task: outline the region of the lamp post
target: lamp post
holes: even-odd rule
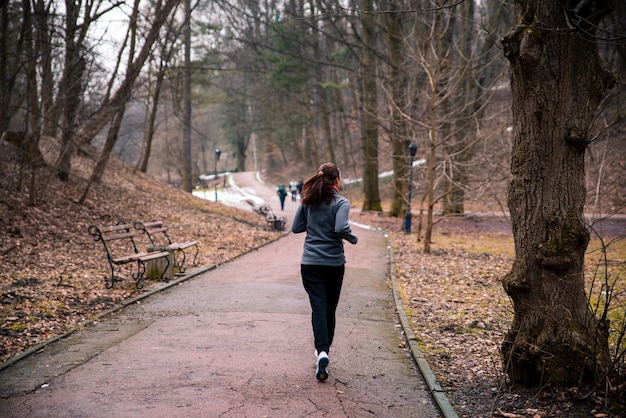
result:
[[[214,167],[215,183],[215,202],[219,201],[218,200],[217,189],[217,179],[218,181],[217,172],[217,162],[219,159],[221,154],[221,150],[219,148],[215,150],[215,163]]]
[[[417,146],[415,143],[411,143],[408,148],[409,149],[410,157],[409,179],[408,192],[408,200],[405,218],[404,225],[404,232],[408,234],[411,232],[411,222],[412,218],[411,209],[412,182],[413,161],[417,151]]]
[[[228,170],[228,159],[229,155],[228,151],[225,155],[224,173],[223,176],[223,189],[226,189],[226,173]]]

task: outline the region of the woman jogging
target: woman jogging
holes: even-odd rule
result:
[[[352,232],[349,225],[350,202],[338,193],[341,181],[340,171],[334,163],[326,163],[319,167],[318,173],[304,181],[301,203],[296,212],[292,225],[292,232],[296,233],[307,232],[301,262],[301,274],[304,288],[308,295],[312,310],[312,323],[317,364],[316,378],[321,381],[328,379],[329,351],[333,341],[335,326],[335,314],[340,295],[345,268],[345,258],[343,244],[344,239],[355,245],[359,239]]]

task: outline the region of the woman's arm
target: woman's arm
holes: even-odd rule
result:
[[[352,244],[356,244],[358,241],[358,237],[352,233],[349,223],[349,215],[350,205],[349,201],[344,199],[340,202],[335,218],[335,226],[334,230],[339,236]]]
[[[303,209],[302,205],[299,205],[296,212],[293,220],[291,229],[293,233],[300,233],[306,231],[307,223],[305,213]]]

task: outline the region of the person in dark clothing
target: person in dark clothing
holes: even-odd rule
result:
[[[341,180],[340,171],[334,163],[326,163],[319,167],[318,173],[304,181],[301,203],[297,210],[292,223],[292,233],[306,233],[301,264],[301,274],[304,288],[308,295],[312,311],[312,324],[317,365],[316,378],[321,381],[328,379],[329,352],[333,341],[336,321],[335,315],[340,296],[345,268],[345,258],[343,240],[355,245],[359,238],[351,232],[349,221],[350,202],[339,194]]]
[[[284,205],[287,194],[288,194],[284,185],[282,184],[278,185],[277,194],[279,198],[281,210],[282,212],[284,209]]]

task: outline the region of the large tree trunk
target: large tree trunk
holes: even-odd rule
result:
[[[63,94],[63,120],[61,134],[61,149],[59,157],[56,163],[57,176],[63,181],[68,181],[71,173],[71,160],[76,148],[75,136],[76,124],[76,117],[80,104],[82,88],[83,88],[83,74],[86,67],[85,59],[80,54],[80,46],[76,44],[74,37],[77,30],[77,22],[78,10],[69,6],[72,2],[67,1],[66,5],[68,8],[68,18],[66,31],[67,35],[64,68],[64,74],[62,83],[62,87],[59,94]]]
[[[612,81],[602,68],[596,46],[589,37],[595,32],[595,26],[608,9],[610,1],[594,0],[587,2],[589,7],[567,15],[560,0],[521,0],[521,22],[503,38],[505,56],[510,60],[514,132],[508,200],[514,235],[516,256],[512,270],[504,279],[503,285],[514,304],[514,320],[502,346],[505,368],[513,383],[539,385],[551,382],[573,384],[596,379],[608,363],[607,325],[598,322],[587,306],[583,269],[584,254],[590,237],[582,219],[586,193],[584,179],[584,155],[590,136],[589,129],[601,99]]]
[[[26,136],[27,147],[31,156],[29,163],[30,167],[29,204],[34,207],[37,196],[37,180],[36,176],[37,172],[37,167],[43,165],[44,160],[37,160],[36,158],[41,156],[39,145],[41,126],[41,110],[39,107],[39,94],[37,80],[37,44],[32,41],[35,37],[35,28],[32,20],[33,16],[28,4],[24,4],[24,24],[28,29],[28,41],[24,43],[25,49],[24,53],[26,58],[25,66],[27,77],[28,119],[30,127],[30,131]]]
[[[314,68],[315,74],[315,85],[314,90],[319,109],[319,116],[324,139],[326,144],[327,154],[328,161],[336,162],[337,160],[335,153],[335,142],[331,134],[328,95],[323,84],[325,80],[322,66],[317,63],[322,62],[322,56],[320,34],[317,18],[311,22],[313,29],[311,36],[313,52],[316,64]],[[309,8],[313,14],[316,9],[316,1],[309,0]]]
[[[54,102],[54,80],[52,66],[53,62],[52,55],[52,45],[50,33],[49,20],[51,17],[50,10],[52,3],[44,4],[44,0],[33,1],[37,29],[36,33],[37,45],[37,52],[40,58],[41,86],[41,107],[43,123],[42,135],[55,136],[57,131],[55,121],[58,119],[53,119],[52,111]]]
[[[184,31],[184,77],[183,100],[184,105],[183,116],[184,137],[183,141],[184,171],[182,182],[183,189],[190,194],[193,190],[193,179],[192,156],[191,144],[192,120],[192,99],[191,95],[192,89],[191,58],[191,0],[184,0],[184,12],[185,16]]]
[[[366,211],[370,210],[377,211],[382,211],[378,183],[378,133],[377,110],[377,90],[375,74],[374,35],[375,30],[372,13],[373,9],[372,0],[361,0],[363,13],[361,17],[363,28],[363,38],[364,48],[362,64],[363,70],[362,90],[363,126],[361,135],[364,160],[364,172],[363,176],[364,198],[362,210]]]

